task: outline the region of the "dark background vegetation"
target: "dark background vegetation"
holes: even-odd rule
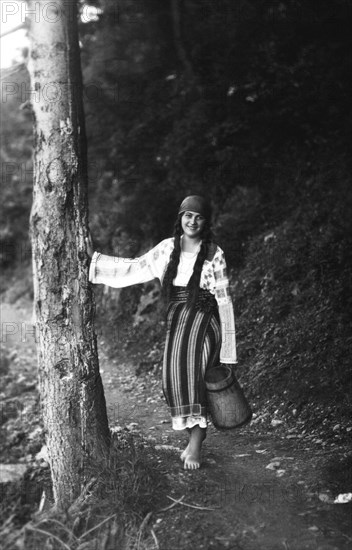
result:
[[[103,10],[98,20],[81,24],[82,60],[85,85],[84,96],[89,154],[90,225],[98,250],[117,255],[137,255],[171,234],[178,204],[187,193],[203,193],[211,199],[214,210],[214,232],[230,266],[238,335],[239,373],[258,409],[268,401],[294,420],[299,415],[313,425],[326,419],[341,422],[351,413],[351,319],[352,193],[349,167],[351,112],[350,66],[351,62],[350,1],[242,1],[141,1],[123,0],[118,3],[103,0],[94,4]],[[25,66],[6,74],[3,81],[16,82],[18,92],[1,104],[3,141],[1,156],[3,185],[0,236],[2,266],[12,282],[21,281],[19,293],[31,287],[28,227],[32,184],[32,122]],[[130,335],[145,342],[144,353],[162,347],[163,331],[159,307],[154,302],[155,285],[105,294],[97,288],[98,309],[110,326],[130,322]],[[137,326],[131,326],[137,312],[142,320]]]

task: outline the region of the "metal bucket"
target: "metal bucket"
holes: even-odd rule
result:
[[[219,429],[230,429],[239,427],[250,421],[252,416],[252,412],[244,393],[234,374],[234,368],[230,365],[222,364],[207,371],[205,377],[205,381],[207,392],[207,397],[208,405],[214,426]]]

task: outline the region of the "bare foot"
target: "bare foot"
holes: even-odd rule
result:
[[[182,461],[184,461],[189,452],[189,443],[187,446],[181,454],[180,457]]]
[[[206,436],[206,428],[201,428],[197,425],[191,429],[190,434],[190,439],[188,445],[181,455],[181,458],[184,462],[184,469],[196,469],[200,468],[201,463],[201,459],[200,459],[202,443]]]
[[[194,455],[190,454],[186,455],[184,462],[184,469],[199,469],[201,464],[200,456],[200,452],[198,455]]]

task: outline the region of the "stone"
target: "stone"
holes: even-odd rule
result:
[[[25,473],[27,469],[27,465],[19,463],[17,464],[0,464],[0,483],[16,482],[22,478]]]

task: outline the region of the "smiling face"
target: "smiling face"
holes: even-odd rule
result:
[[[181,218],[181,224],[184,234],[188,237],[192,239],[200,239],[203,230],[206,222],[206,219],[200,214],[196,212],[190,211],[185,211]]]

